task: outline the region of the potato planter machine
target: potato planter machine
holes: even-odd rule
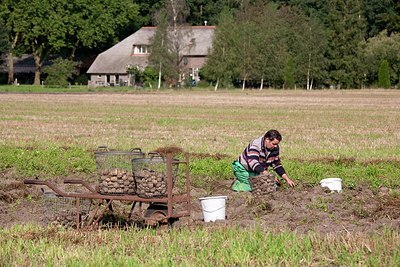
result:
[[[76,228],[92,228],[98,226],[106,211],[113,213],[113,201],[119,201],[130,204],[130,211],[126,218],[129,222],[134,215],[144,220],[145,225],[154,226],[165,225],[185,216],[190,216],[190,190],[189,157],[187,153],[184,160],[178,160],[173,157],[172,153],[168,153],[164,156],[149,153],[146,158],[139,148],[128,151],[105,151],[95,152],[97,170],[99,174],[99,183],[94,187],[86,181],[75,179],[65,179],[63,184],[71,184],[79,187],[84,192],[65,192],[55,182],[30,179],[24,181],[25,184],[46,186],[51,189],[58,200],[72,199],[75,207],[74,219]],[[179,165],[184,165],[185,169],[180,174],[185,177],[185,184],[179,194],[174,191],[178,174]],[[82,214],[82,202],[91,202],[90,208]],[[143,210],[142,203],[148,204],[147,210]],[[176,210],[176,205],[181,205],[179,211]]]

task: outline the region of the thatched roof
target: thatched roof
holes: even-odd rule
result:
[[[148,55],[132,55],[132,50],[134,45],[149,45],[152,37],[156,31],[156,27],[143,27],[131,35],[107,50],[99,54],[86,73],[91,74],[126,74],[126,69],[128,65],[138,65],[144,67],[148,65]],[[209,48],[211,48],[215,26],[193,26],[181,31],[191,34],[183,34],[183,43],[186,44],[186,49],[183,49],[183,55],[207,56]],[[190,52],[188,48],[191,42]]]

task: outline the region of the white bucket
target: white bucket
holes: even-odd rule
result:
[[[343,181],[339,178],[327,178],[322,180],[321,179],[320,183],[322,187],[328,187],[331,191],[335,191],[340,192],[342,190],[342,186],[341,181]]]
[[[205,197],[199,198],[203,212],[204,220],[206,222],[213,222],[217,220],[225,220],[226,204],[226,202],[227,196],[214,196],[210,197]]]

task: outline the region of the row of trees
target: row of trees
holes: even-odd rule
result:
[[[145,25],[158,25],[159,29],[155,37],[150,60],[152,66],[158,73],[159,86],[162,78],[181,77],[180,64],[182,60],[180,26],[188,24],[200,25],[207,21],[209,25],[217,25],[214,44],[207,64],[201,72],[204,78],[217,84],[239,83],[243,88],[251,84],[290,88],[297,86],[309,89],[314,87],[331,86],[338,88],[356,88],[377,85],[380,74],[379,69],[388,69],[389,83],[393,85],[399,82],[400,54],[399,32],[400,28],[400,2],[392,0],[277,0],[268,2],[257,0],[171,0],[157,1],[107,0],[103,1],[87,0],[4,0],[0,1],[0,52],[8,53],[8,58],[24,53],[32,54],[36,63],[35,84],[39,84],[43,63],[51,53],[72,60],[77,51],[84,49],[100,52]],[[10,69],[8,80],[13,81],[12,61],[8,61]],[[172,37],[165,34],[168,28],[173,30]]]
[[[295,12],[287,6],[279,9],[277,5],[261,3],[257,5],[251,5],[239,10],[236,14],[226,11],[222,14],[220,23],[217,29],[213,48],[203,72],[204,77],[216,80],[216,84],[230,82],[234,79],[240,80],[244,89],[247,82],[258,81],[261,87],[265,84],[275,87],[283,86],[287,88],[293,88],[295,82],[304,81],[300,83],[310,89],[315,79],[323,76],[323,52],[326,47],[326,38],[320,25],[300,12]]]
[[[44,61],[48,58],[50,54],[60,54],[70,59],[74,58],[76,50],[83,47],[92,48],[108,42],[113,41],[121,27],[126,26],[130,21],[135,20],[138,14],[139,6],[133,3],[129,0],[107,0],[103,1],[89,0],[2,0],[0,4],[0,21],[5,27],[2,33],[6,32],[8,63],[10,69],[8,79],[9,83],[13,82],[13,56],[24,53],[32,54],[34,59],[36,68],[35,75],[34,84],[40,84],[40,78]]]
[[[344,1],[340,0],[320,1],[299,1],[297,5],[278,5],[273,3],[267,4],[263,3],[243,5],[234,12],[227,10],[222,14],[212,50],[206,65],[203,70],[203,76],[210,80],[215,81],[217,87],[220,82],[229,83],[239,81],[244,89],[246,82],[257,83],[261,88],[264,84],[274,87],[292,88],[297,85],[304,88],[311,89],[315,86],[321,87],[348,88],[360,88],[368,86],[382,85],[378,80],[378,72],[380,64],[388,64],[390,84],[394,85],[399,82],[400,66],[400,35],[396,29],[384,30],[374,37],[366,38],[368,33],[363,2],[358,0],[352,0]],[[303,7],[304,2],[313,3],[314,15],[307,15]]]

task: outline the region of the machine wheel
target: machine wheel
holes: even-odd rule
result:
[[[167,206],[166,206],[162,204],[150,204],[150,205],[147,209],[144,216],[146,226],[156,226],[164,224],[168,224],[167,211]]]

